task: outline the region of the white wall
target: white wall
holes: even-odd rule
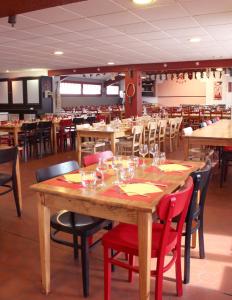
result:
[[[17,71],[5,73],[0,73],[0,78],[9,78],[26,77],[31,77],[29,76],[35,77],[44,76],[48,76],[48,70],[46,69],[39,69],[41,70],[37,70],[33,71],[27,70],[19,72]]]

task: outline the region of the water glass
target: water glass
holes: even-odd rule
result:
[[[135,168],[131,166],[126,167],[128,168],[121,168],[119,172],[120,176],[120,178],[123,182],[127,182],[132,180],[134,176],[135,172]]]
[[[122,162],[122,157],[120,156],[114,156],[112,159],[112,168],[115,170],[117,179],[116,180],[114,183],[115,184],[120,184],[120,177],[119,172],[122,167],[123,167]]]
[[[165,152],[161,152],[159,158],[159,164],[164,164],[166,160],[166,156]]]
[[[141,144],[139,147],[139,153],[143,158],[143,162],[142,167],[145,167],[146,166],[145,161],[145,157],[148,153],[148,145],[146,144]]]
[[[159,150],[158,148],[158,144],[154,144],[150,147],[149,151],[151,155],[152,154],[153,157],[158,154]]]
[[[135,168],[139,167],[139,157],[137,156],[131,156],[129,159],[129,166],[133,166]]]
[[[101,179],[101,183],[99,184],[103,186],[105,185],[104,178],[105,180],[104,175],[107,172],[108,168],[108,166],[103,159],[99,159],[99,161],[97,165],[96,170],[99,174],[100,172]]]
[[[83,187],[90,189],[95,187],[96,186],[97,176],[95,171],[82,171],[80,172],[81,176],[81,179]]]

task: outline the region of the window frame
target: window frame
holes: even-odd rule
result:
[[[60,82],[60,86],[62,83],[72,84],[76,84],[80,85],[80,94],[76,94],[75,92],[75,94],[63,93],[60,92],[60,95],[71,96],[82,96],[82,84],[80,82],[72,81],[62,81],[64,82]]]
[[[118,97],[119,97],[120,93],[120,86],[118,85],[110,85],[106,87],[106,96],[113,97],[111,96]],[[117,86],[118,88],[118,94],[107,94],[107,87],[109,87],[110,86]]]
[[[89,82],[91,83],[84,81],[73,81],[69,80],[71,81],[64,81],[60,83],[69,83],[80,84],[81,86],[81,93],[79,94],[60,94],[66,96],[70,96],[87,97],[91,97],[91,96],[96,97],[100,97],[102,96],[103,88],[103,87],[102,83],[98,82],[99,83]],[[101,86],[101,90],[100,94],[83,94],[83,85],[97,85]]]

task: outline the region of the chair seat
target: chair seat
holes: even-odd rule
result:
[[[83,142],[82,144],[81,142],[81,147],[84,148],[92,148],[103,147],[105,146],[105,142]]]
[[[51,227],[52,227],[58,230],[63,231],[70,233],[73,233],[74,229],[76,231],[75,232],[80,234],[80,233],[96,228],[97,225],[104,225],[101,227],[105,227],[111,221],[107,221],[103,219],[89,216],[71,212],[66,210],[63,210],[58,212],[51,217]]]
[[[103,244],[109,245],[109,247],[115,250],[124,252],[129,253],[133,255],[138,256],[138,229],[136,225],[123,224],[119,224],[119,225],[115,227],[110,231],[106,233],[103,237]],[[162,240],[161,240],[164,224],[154,223],[152,227],[152,257],[157,257],[158,253],[158,250],[160,250]],[[177,239],[177,234],[175,230],[171,229],[169,236],[169,240],[168,240],[166,249],[165,254],[167,254],[175,247]]]
[[[2,173],[0,173],[0,186],[1,186],[7,183],[12,180],[12,176],[8,174]]]

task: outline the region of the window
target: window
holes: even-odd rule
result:
[[[99,84],[83,84],[83,95],[101,95],[101,85]]]
[[[73,95],[81,95],[81,84],[77,83],[73,83],[61,82],[60,85],[60,94]]]
[[[109,85],[111,86],[107,86],[106,90],[106,94],[109,95],[119,95],[119,86]]]

